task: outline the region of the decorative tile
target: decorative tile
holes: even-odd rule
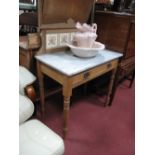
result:
[[[75,32],[71,32],[73,33],[70,33],[70,40],[72,43],[75,33]]]
[[[46,49],[51,49],[49,48],[57,47],[57,42],[58,38],[57,40],[57,34],[51,34],[53,33],[49,34],[46,34]]]
[[[59,41],[60,45],[59,43],[60,46],[65,46],[67,42],[68,44],[69,42],[69,33],[60,33],[60,43]]]

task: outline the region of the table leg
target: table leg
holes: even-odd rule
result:
[[[108,91],[107,100],[105,104],[105,105],[109,105],[110,103],[110,99],[112,92],[112,90],[114,82],[116,72],[117,68],[116,68],[112,70],[112,73],[110,81],[108,88]]]
[[[70,97],[68,97],[64,96],[64,106],[63,113],[64,117],[63,115],[64,119],[63,131],[64,139],[65,139],[67,135],[68,129],[69,113],[70,107]]]
[[[68,132],[68,126],[69,118],[70,104],[70,98],[72,94],[72,87],[71,83],[66,83],[64,87],[63,85],[63,94],[64,98],[63,113],[64,120],[63,129],[63,136],[65,140]]]
[[[44,87],[44,83],[43,79],[44,77],[42,71],[41,73],[40,64],[41,63],[37,62],[37,70],[38,76],[39,84],[40,98],[41,110],[42,117],[44,117],[45,113],[45,101],[44,98],[45,100]]]
[[[116,71],[114,80],[112,90],[110,97],[109,106],[111,106],[116,92],[119,82],[119,79],[120,71],[119,67],[117,67],[117,71]]]

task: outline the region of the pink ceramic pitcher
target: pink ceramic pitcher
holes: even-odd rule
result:
[[[78,22],[76,25],[76,29],[77,28],[79,32],[76,33],[74,37],[74,41],[76,42],[78,47],[91,48],[93,45],[97,37],[96,30],[97,32],[97,24],[95,24],[95,23],[91,26],[85,23],[82,25]]]
[[[97,29],[97,24],[95,23],[91,24],[93,25],[91,26],[85,23],[83,25],[78,22],[77,21],[76,27],[79,31],[83,33],[86,32],[91,32],[96,33]]]
[[[74,37],[74,41],[76,41],[78,47],[91,48],[93,45],[97,37],[98,36],[94,33],[88,32],[83,33],[79,32],[77,32]]]

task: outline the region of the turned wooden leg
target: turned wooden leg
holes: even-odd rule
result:
[[[112,74],[110,80],[108,88],[107,100],[105,104],[105,106],[108,105],[110,105],[110,99],[112,92],[112,90],[114,82],[116,72],[117,68],[116,67],[113,71],[112,69]]]
[[[70,109],[70,98],[72,94],[72,81],[70,79],[66,78],[64,83],[63,86],[63,94],[64,98],[63,113],[64,122],[63,127],[63,136],[65,140],[68,132],[69,113]]]
[[[45,113],[45,101],[44,98],[45,100],[44,87],[44,83],[43,79],[44,77],[42,71],[41,73],[40,64],[41,63],[37,62],[37,67],[38,77],[39,83],[40,97],[41,111],[42,117],[44,117]]]
[[[116,92],[119,82],[119,79],[120,71],[119,67],[117,67],[117,71],[116,71],[114,80],[112,90],[110,97],[109,106],[111,106]]]
[[[63,111],[64,119],[63,132],[64,140],[66,138],[68,130],[68,126],[69,116],[70,102],[70,97],[68,96],[69,97],[64,96],[64,106]]]

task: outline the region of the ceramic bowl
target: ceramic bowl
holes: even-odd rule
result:
[[[68,48],[69,46],[74,55],[78,56],[79,57],[87,58],[96,56],[98,52],[99,51],[105,49],[105,45],[99,42],[96,42],[94,43],[92,48],[85,48],[76,46],[71,44],[67,44]]]

